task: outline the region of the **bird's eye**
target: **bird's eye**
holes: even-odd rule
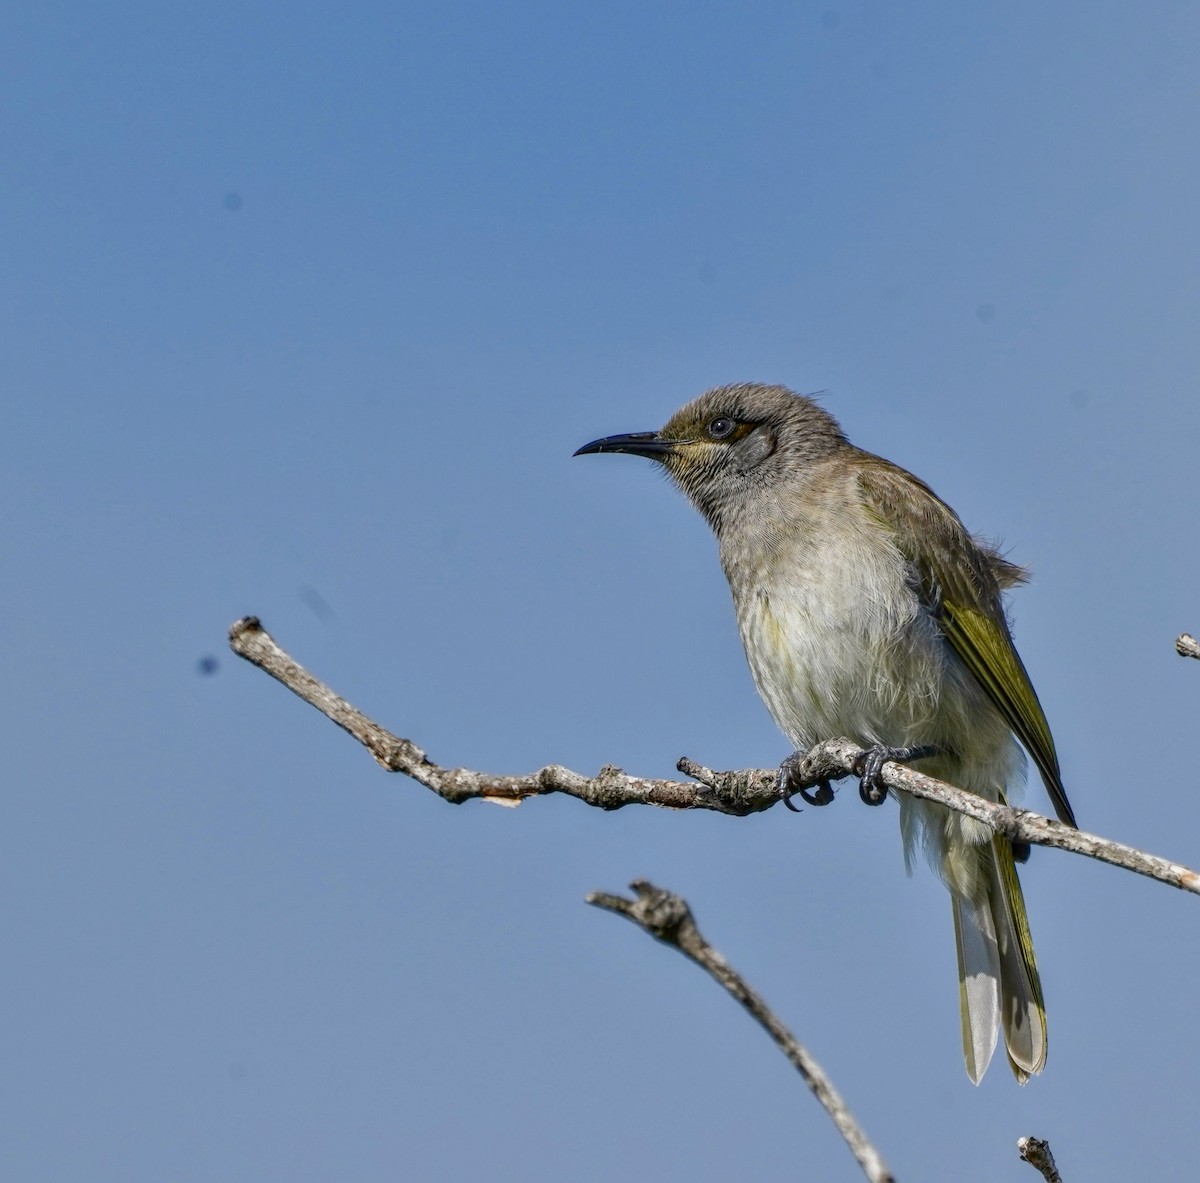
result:
[[[718,440],[726,439],[732,435],[737,425],[734,419],[726,416],[721,416],[712,420],[707,427],[707,432],[711,438]]]

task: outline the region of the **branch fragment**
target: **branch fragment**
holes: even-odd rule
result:
[[[1042,1174],[1046,1183],[1063,1183],[1062,1178],[1058,1171],[1047,1141],[1031,1137],[1023,1137],[1017,1142],[1020,1159],[1031,1164]]]
[[[642,879],[630,885],[636,896],[632,899],[604,892],[592,892],[586,902],[626,917],[655,938],[680,950],[683,954],[706,971],[759,1023],[791,1062],[835,1124],[870,1183],[895,1183],[881,1156],[864,1133],[824,1070],[721,954],[701,935],[687,901]]]

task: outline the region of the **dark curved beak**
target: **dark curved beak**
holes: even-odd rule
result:
[[[611,453],[626,453],[658,459],[673,451],[674,441],[660,439],[658,432],[638,432],[610,436],[592,441],[579,448],[573,455],[578,456],[588,454]]]

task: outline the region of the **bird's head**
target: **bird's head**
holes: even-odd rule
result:
[[[816,403],[781,386],[741,384],[712,389],[678,410],[659,431],[609,436],[583,445],[574,455],[623,452],[657,460],[717,530],[730,511],[760,490],[801,472],[807,466],[847,445],[845,438],[835,419]]]

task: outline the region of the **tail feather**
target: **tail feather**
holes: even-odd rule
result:
[[[977,881],[983,898],[973,899],[952,891],[960,990],[964,1056],[969,1077],[978,1085],[993,1053],[999,1029],[1003,1032],[1008,1061],[1019,1083],[1042,1071],[1046,1058],[1046,1028],[1043,998],[1022,894],[1015,868],[1011,844],[998,836],[988,843],[975,848],[981,873]]]
[[[1023,896],[1016,871],[1011,844],[997,836],[992,843],[994,857],[990,860],[994,878],[990,901],[1000,952],[1001,1021],[1011,1068],[1020,1084],[1041,1072],[1046,1063],[1047,1041],[1044,1003]]]
[[[1000,1017],[999,979],[1000,965],[990,910],[958,895],[952,895],[953,912],[958,965],[963,1049],[967,1072],[972,1082],[978,1085],[987,1069],[995,1049]]]

